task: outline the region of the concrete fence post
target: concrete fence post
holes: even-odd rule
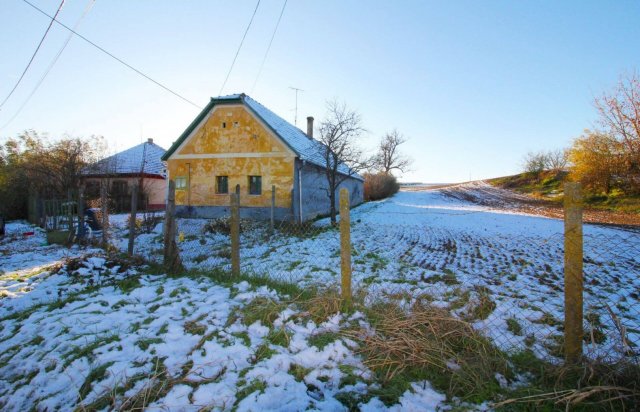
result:
[[[350,215],[349,194],[348,189],[344,188],[340,190],[340,228],[341,250],[341,286],[342,298],[347,304],[351,304],[352,295],[351,286],[351,253],[350,230]]]
[[[276,189],[275,185],[272,185],[271,192],[271,198],[270,219],[270,233],[272,234],[274,233],[275,221],[275,207],[276,193]]]
[[[231,264],[232,276],[237,277],[240,275],[240,223],[239,208],[240,204],[238,192],[230,195],[230,204],[231,208],[230,225],[231,249]]]
[[[564,346],[565,362],[570,363],[575,363],[579,361],[582,355],[583,325],[583,229],[582,225],[583,203],[581,185],[577,183],[565,183],[564,188],[564,279],[565,287],[564,304],[565,308],[564,331]]]
[[[134,247],[136,228],[137,211],[138,191],[138,186],[137,184],[132,187],[131,200],[131,206],[129,226],[128,251],[128,255],[132,256],[134,251]]]

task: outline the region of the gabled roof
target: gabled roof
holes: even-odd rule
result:
[[[317,140],[310,138],[301,130],[288,122],[255,100],[243,93],[211,98],[209,103],[180,136],[163,156],[161,160],[167,160],[202,121],[207,115],[216,105],[233,104],[242,104],[252,113],[271,129],[271,131],[283,141],[300,159],[324,168],[326,164],[323,157],[325,146]],[[344,164],[340,164],[338,168],[339,172],[345,175],[350,175],[357,179],[362,180],[362,177],[350,170],[348,166]]]
[[[163,148],[152,142],[148,141],[123,151],[101,160],[85,168],[82,174],[86,176],[91,175],[135,174],[139,174],[143,170],[146,175],[154,175],[165,176],[165,167],[162,161],[162,156],[167,152]],[[143,155],[144,157],[144,169],[143,166]]]

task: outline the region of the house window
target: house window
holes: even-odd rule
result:
[[[112,184],[112,194],[115,196],[124,195],[128,193],[128,186],[127,181],[123,181],[119,180],[121,181],[114,181]]]
[[[85,190],[85,196],[89,199],[100,197],[100,182],[98,181],[89,181],[86,183]]]
[[[175,180],[175,186],[177,190],[185,190],[187,187],[187,178],[183,176],[179,177],[176,177]]]
[[[219,194],[228,194],[228,176],[217,176],[216,179],[216,193]]]
[[[261,176],[249,176],[249,194],[252,195],[260,195],[262,191]]]
[[[237,122],[233,122],[234,129],[235,128],[239,127],[239,122],[235,121]]]
[[[226,122],[222,122],[222,128],[226,128]]]

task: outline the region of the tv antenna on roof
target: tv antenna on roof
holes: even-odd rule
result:
[[[291,87],[291,85],[289,88],[295,91],[295,109],[294,124],[297,128],[297,122],[298,104],[298,92],[303,92],[304,90],[295,87]]]

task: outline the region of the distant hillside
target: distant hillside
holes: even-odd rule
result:
[[[520,193],[527,194],[540,198],[544,198],[550,200],[557,199],[561,200],[562,194],[562,185],[567,178],[568,173],[563,171],[558,172],[546,171],[538,174],[526,173],[486,180],[490,184],[499,187],[516,191]]]
[[[529,195],[535,198],[561,203],[563,200],[563,183],[568,180],[568,172],[559,172],[545,171],[538,174],[529,173],[525,173],[486,180],[488,183],[497,187],[513,190],[517,192]],[[589,208],[610,211],[638,214],[640,214],[640,196],[629,196],[619,190],[615,189],[608,194],[601,193],[585,192],[585,203]]]

